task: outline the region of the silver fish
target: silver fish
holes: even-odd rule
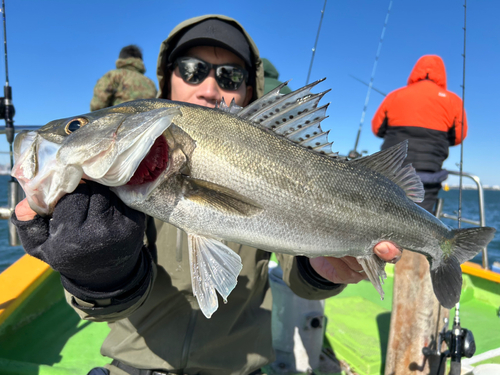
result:
[[[158,99],[134,101],[76,117],[52,121],[38,131],[22,133],[15,140],[15,164],[12,174],[23,186],[31,207],[41,215],[50,215],[56,202],[61,196],[74,190],[81,179],[93,180],[110,187],[129,206],[174,225],[188,233],[193,291],[204,314],[209,318],[218,307],[217,290],[225,300],[235,285],[242,264],[238,256],[221,242],[232,241],[270,251],[311,257],[326,256],[342,257],[348,255],[355,256],[382,297],[381,279],[385,277],[384,262],[373,253],[374,246],[381,241],[390,241],[402,248],[423,254],[429,259],[434,292],[443,306],[450,308],[459,300],[462,281],[460,264],[476,255],[493,237],[495,229],[486,227],[456,230],[450,228],[413,202],[423,200],[422,184],[411,165],[402,166],[407,150],[406,142],[367,157],[348,161],[332,153],[327,132],[322,131],[320,123],[326,116],[326,106],[317,107],[325,92],[314,95],[311,90],[319,81],[286,95],[279,94],[281,86],[245,108],[223,103],[216,109]]]

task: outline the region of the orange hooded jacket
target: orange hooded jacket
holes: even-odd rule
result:
[[[409,76],[407,86],[396,90],[390,93],[381,104],[372,120],[372,129],[375,135],[385,139],[381,149],[386,149],[406,139],[409,140],[408,154],[404,164],[412,163],[417,171],[436,172],[440,170],[444,161],[448,156],[448,147],[462,143],[462,100],[455,94],[446,89],[446,73],[443,60],[437,55],[425,55],[418,60]],[[467,134],[467,127],[466,116],[464,116],[464,124],[463,139]]]

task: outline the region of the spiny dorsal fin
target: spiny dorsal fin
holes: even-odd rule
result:
[[[290,94],[281,94],[280,90],[287,85],[289,81],[283,83],[272,90],[259,99],[253,102],[248,105],[240,112],[239,116],[245,119],[247,119],[263,107],[270,106],[281,98]]]
[[[232,100],[229,106],[226,105],[224,98],[222,98],[221,102],[215,104],[215,108],[219,109],[225,112],[236,114],[241,111],[243,107],[240,106],[236,104],[234,98]]]
[[[407,153],[408,141],[406,140],[390,148],[365,157],[352,160],[348,163],[354,163],[363,165],[385,176],[395,183],[404,190],[408,198],[415,202],[421,202],[424,198],[424,191],[422,183],[411,164],[401,167]]]
[[[270,130],[289,139],[294,142],[313,151],[335,157],[339,156],[332,152],[331,145],[327,138],[328,134],[321,129],[320,122],[326,118],[326,111],[328,104],[318,108],[318,104],[321,99],[329,90],[316,94],[311,93],[312,88],[325,79],[321,79],[288,94],[281,94],[280,90],[287,85],[288,81],[275,88],[261,98],[254,102],[237,113],[238,116]]]

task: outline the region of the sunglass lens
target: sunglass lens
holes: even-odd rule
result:
[[[179,67],[179,70],[184,81],[193,84],[199,84],[208,76],[210,69],[204,62],[196,59],[179,59],[178,63]]]
[[[219,86],[223,89],[232,91],[237,90],[246,78],[245,72],[243,69],[233,66],[228,65],[224,66],[219,66],[217,69],[216,76]]]

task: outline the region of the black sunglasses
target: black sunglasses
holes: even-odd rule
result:
[[[193,57],[181,57],[175,60],[174,68],[177,64],[182,79],[187,83],[197,85],[204,81],[213,67],[216,81],[220,88],[230,91],[236,91],[248,77],[248,71],[238,65],[228,64],[215,65]]]

